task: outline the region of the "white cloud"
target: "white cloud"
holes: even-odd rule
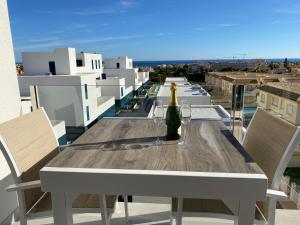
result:
[[[295,8],[299,8],[300,7],[296,7],[292,9],[275,9],[274,11],[278,13],[289,14],[300,15],[300,10],[299,10]]]
[[[59,37],[42,37],[44,38],[39,38],[28,40],[31,42],[37,43],[38,42],[43,42],[56,41],[60,39]]]
[[[287,20],[283,21],[285,20],[279,21],[280,20],[276,21],[273,21],[272,24],[275,25],[282,25],[295,24],[299,24],[300,22],[300,20]]]
[[[223,27],[231,27],[238,26],[238,24],[232,23],[220,23],[222,24],[218,24],[218,26]]]
[[[50,47],[54,48],[55,47],[60,47],[58,46],[62,47],[65,46],[65,43],[60,41],[54,41],[50,42],[41,43],[31,44],[23,44],[19,46],[18,45],[13,48],[17,51],[24,51],[36,49],[50,48]]]
[[[138,3],[132,0],[123,0],[120,2],[122,6],[127,8],[137,4]]]
[[[206,24],[195,28],[195,30],[199,31],[203,31],[212,30],[219,28],[229,28],[234,27],[239,25],[235,23],[221,23],[219,24]]]

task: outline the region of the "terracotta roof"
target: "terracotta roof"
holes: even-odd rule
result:
[[[292,91],[287,90],[277,87],[266,85],[262,86],[259,89],[266,92],[282,97],[289,99],[293,101],[299,101],[300,99],[300,94],[296,93]]]

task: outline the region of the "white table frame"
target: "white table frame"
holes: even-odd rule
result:
[[[104,169],[74,168],[51,167],[44,167],[40,172],[42,191],[51,192],[52,196],[53,213],[55,225],[69,225],[73,224],[71,211],[67,196],[71,194],[78,194],[83,193],[98,194],[103,197],[107,194],[137,195],[144,196],[175,197],[180,199],[185,198],[216,199],[230,199],[239,204],[238,215],[238,225],[253,225],[255,213],[255,205],[257,201],[266,200],[267,186],[267,177],[263,174],[229,173],[203,172],[160,171],[156,170],[138,170]],[[181,219],[176,223],[181,225]]]

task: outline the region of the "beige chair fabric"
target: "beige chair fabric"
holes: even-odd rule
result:
[[[246,149],[256,163],[257,163],[267,176],[269,180],[269,187],[271,187],[275,173],[279,163],[283,156],[296,131],[297,127],[276,117],[261,109],[258,109],[248,128],[243,144],[245,149]],[[183,212],[203,212],[218,213],[232,215],[232,213],[222,200],[209,200],[187,199],[183,199]],[[258,202],[257,205],[258,209],[256,212],[256,218],[268,218],[267,212],[268,212],[268,202]],[[176,199],[173,199],[172,204],[172,208],[173,212],[177,211],[176,207],[177,203]]]
[[[0,124],[0,134],[5,142],[15,162],[17,169],[20,173],[19,178],[21,182],[27,182],[37,180],[39,180],[39,170],[43,167],[59,153],[58,143],[48,119],[43,109],[40,109],[4,123]],[[99,208],[99,200],[97,195],[82,194],[74,201],[73,208]],[[40,188],[25,190],[25,203],[27,211],[42,197],[43,193]],[[51,197],[48,193],[32,211],[42,211],[51,209]],[[106,200],[107,208],[114,208],[116,201],[116,196],[107,196]]]
[[[25,182],[39,180],[39,170],[51,159],[58,154],[59,150],[57,141],[45,112],[41,109],[24,115],[1,124],[0,125],[0,134],[5,142],[15,162],[16,167],[20,174],[19,178],[21,182]],[[30,190],[26,190],[25,195],[26,209],[29,210],[37,200],[41,197],[42,193],[40,188]]]

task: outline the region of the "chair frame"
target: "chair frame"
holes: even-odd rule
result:
[[[279,191],[281,179],[288,164],[293,155],[296,148],[300,142],[300,126],[296,126],[296,129],[291,140],[286,148],[282,157],[276,169],[274,177],[271,186],[271,188],[267,190],[266,196],[268,203],[268,218],[264,218],[264,221],[260,220],[254,220],[257,222],[263,224],[271,225],[275,225],[275,214],[277,201],[281,200],[285,200],[289,197],[283,192]],[[199,216],[204,217],[208,217],[228,219],[234,220],[234,224],[237,225],[238,211],[238,202],[229,202],[230,204],[228,206],[226,201],[224,201],[227,206],[233,211],[234,211],[234,215],[230,215],[215,213],[187,212],[183,212],[183,199],[178,199],[177,212],[172,212],[172,205],[171,203],[170,224],[173,225],[173,218],[176,218],[176,225],[182,225],[182,216],[191,217],[197,217]],[[247,136],[247,131],[243,138],[242,143],[243,144],[245,139]],[[251,120],[248,127],[250,127],[253,120]],[[256,110],[254,117],[257,112]]]
[[[22,182],[21,177],[20,179],[21,174],[13,157],[7,145],[0,134],[0,148],[9,167],[13,178],[14,184],[8,186],[6,189],[9,192],[16,192],[18,201],[19,210],[17,218],[19,219],[21,225],[27,225],[27,217],[30,213],[34,206],[38,204],[40,200],[45,196],[43,194],[40,198],[28,212],[26,212],[25,200],[25,196],[24,191],[30,189],[36,188],[40,188],[42,183],[38,180],[27,182]],[[103,225],[108,225],[112,215],[114,208],[108,209],[106,207],[106,200],[105,196],[99,196],[99,199],[101,215]],[[67,197],[66,207],[72,210],[72,202],[76,199],[77,195],[70,194]],[[128,200],[127,196],[124,196],[125,211],[126,223],[128,220]],[[48,117],[43,107],[40,108],[42,110],[46,117],[50,127],[51,127],[54,137],[55,135],[54,129],[52,126],[51,122]],[[59,147],[59,143],[55,137],[58,149]],[[68,146],[70,145],[65,145]]]

